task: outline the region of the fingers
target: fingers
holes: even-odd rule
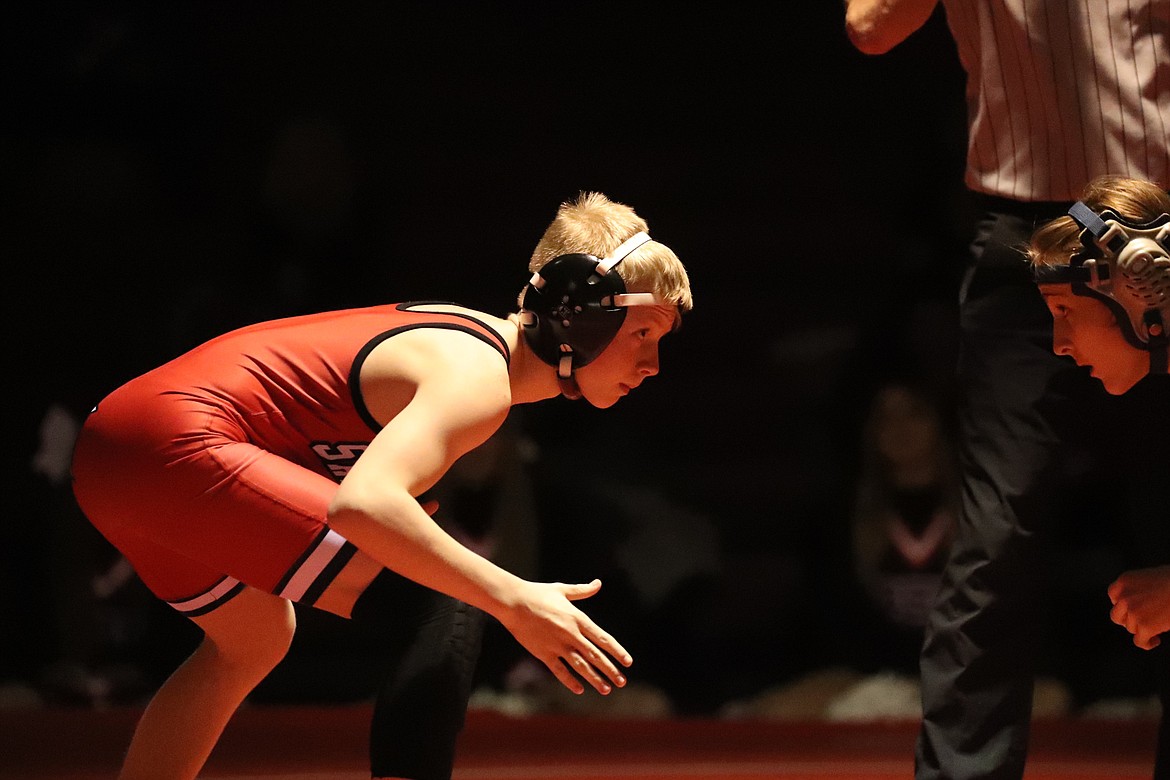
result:
[[[1143,629],[1137,617],[1130,614],[1126,600],[1116,601],[1110,613],[1110,617],[1113,622],[1123,627],[1133,635],[1133,643],[1141,649],[1151,650],[1160,645],[1160,637],[1158,632],[1152,632],[1147,629]]]
[[[627,681],[625,676],[614,663],[609,655],[591,646],[583,655],[592,668],[596,669],[605,675],[608,680],[618,687],[624,687]],[[622,650],[618,651],[622,654],[617,657],[626,667],[632,664],[632,658]]]
[[[1160,637],[1156,635],[1147,635],[1140,633],[1135,633],[1133,639],[1133,643],[1139,648],[1145,650],[1151,650],[1160,645]]]
[[[603,652],[593,649],[597,656],[597,661],[608,664],[613,673],[608,675],[616,681],[615,674],[620,674],[610,659],[614,658],[624,666],[629,667],[633,662],[632,656],[618,641],[591,621],[586,618],[581,628],[586,639],[594,644]]]
[[[625,666],[630,666],[633,660],[631,655],[610,635],[601,629],[586,616],[582,615],[581,628],[585,638],[602,648],[608,655],[618,659]],[[589,583],[564,586],[565,596],[571,601],[587,598],[597,593],[601,587],[601,582],[598,578]],[[616,675],[617,670],[612,665],[607,657],[599,656],[608,664]]]
[[[574,693],[579,695],[584,693],[584,687],[578,678],[569,671],[568,667],[558,658],[550,662],[546,660],[545,664],[548,668],[562,685]]]
[[[607,652],[604,652],[586,638],[582,638],[581,643],[578,647],[568,649],[550,667],[561,681],[567,687],[577,693],[582,693],[578,678],[583,679],[602,695],[608,695],[615,686],[621,688],[627,684],[627,679]],[[632,657],[611,637],[596,627],[591,625],[594,642],[612,652],[623,665],[628,666],[632,665]],[[569,675],[572,684],[566,683],[565,677],[559,673],[566,669],[570,670],[577,676]]]
[[[429,500],[420,504],[422,508],[428,515],[433,516],[437,511],[439,507],[439,502],[436,500]]]
[[[1126,603],[1123,601],[1121,602],[1116,602],[1110,612],[1110,619],[1115,623],[1119,625],[1126,626],[1126,622],[1128,618],[1128,611]]]
[[[627,667],[631,665],[633,660],[629,653],[611,636],[592,623],[587,617],[583,617],[581,627],[583,634],[581,647],[569,650],[563,657],[565,664],[583,678],[599,692],[604,695],[610,693],[613,686],[624,687],[628,680],[614,662],[614,658]]]
[[[604,679],[595,666],[588,661],[577,652],[569,652],[563,660],[564,664],[579,676],[583,678],[596,690],[605,696],[611,692],[612,687],[608,681]]]
[[[582,679],[602,695],[608,695],[615,687],[624,687],[628,680],[617,668],[609,658],[595,648],[585,650],[570,649],[561,656],[545,663],[563,685],[574,693],[581,694],[585,690],[581,683]]]
[[[524,625],[509,627],[521,642],[546,665],[562,685],[577,694],[584,693],[583,681],[603,695],[607,695],[616,687],[624,687],[628,681],[618,665],[631,666],[633,659],[629,652],[609,634],[598,627],[585,613],[566,602],[584,599],[597,593],[602,585],[599,579],[586,584],[539,584],[538,589],[555,589],[555,593],[567,601],[559,601],[555,596],[551,602],[545,602],[544,629],[548,640],[558,633],[560,637],[552,643],[545,641],[527,642],[528,633]],[[537,629],[542,624],[539,620],[532,628]],[[546,598],[549,590],[544,590]]]
[[[1122,594],[1122,586],[1120,578],[1108,586],[1107,592],[1111,602],[1116,605]]]
[[[588,598],[596,594],[601,589],[601,580],[595,579],[587,584],[563,585],[565,597],[572,601]]]

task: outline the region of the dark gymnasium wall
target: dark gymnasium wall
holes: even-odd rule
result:
[[[451,2],[385,3],[22,3],[4,12],[0,152],[10,405],[6,414],[10,474],[27,475],[46,409],[54,403],[79,416],[116,384],[223,330],[273,316],[410,299],[446,299],[504,315],[525,280],[527,255],[562,200],[593,189],[634,206],[689,267],[696,310],[664,344],[662,373],[613,409],[600,411],[559,399],[524,411],[518,417],[544,457],[543,485],[616,484],[615,491],[648,490],[652,506],[701,519],[715,529],[715,556],[769,549],[804,573],[837,565],[863,405],[883,377],[910,372],[948,388],[957,273],[971,219],[961,180],[964,145],[962,76],[940,12],[904,46],[880,59],[856,53],[845,38],[841,3]],[[67,578],[60,557],[36,552],[52,545],[43,493],[24,475],[9,519],[26,546],[5,569],[25,586]],[[588,498],[542,503],[546,543],[584,519]],[[557,578],[574,577],[593,532],[582,531]]]

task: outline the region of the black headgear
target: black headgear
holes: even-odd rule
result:
[[[1150,352],[1150,373],[1166,373],[1168,360],[1167,316],[1170,312],[1170,215],[1164,214],[1146,223],[1135,223],[1108,209],[1098,213],[1079,200],[1067,213],[1083,229],[1079,237],[1083,248],[1071,256],[1068,265],[1035,267],[1034,276],[1037,283],[1069,283],[1074,294],[1092,297],[1105,303],[1113,312],[1125,338],[1133,347]]]
[[[653,293],[627,293],[625,283],[614,267],[635,250],[652,239],[646,232],[639,232],[621,244],[604,259],[582,253],[561,255],[551,260],[532,276],[520,298],[521,329],[529,346],[540,359],[556,367],[563,394],[571,398],[581,397],[572,372],[588,364],[600,355],[616,335],[625,319],[627,307],[633,305],[667,305]]]

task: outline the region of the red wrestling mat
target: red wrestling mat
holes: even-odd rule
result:
[[[916,722],[859,725],[700,720],[610,720],[547,716],[515,719],[488,712],[470,713],[454,780],[765,780],[905,780],[911,776]],[[201,777],[219,780],[365,780],[365,749],[370,711],[366,706],[346,707],[250,707],[238,712]],[[11,780],[94,780],[112,777],[139,711],[28,710],[0,712],[0,777]],[[1118,780],[1150,777],[1157,724],[1151,720],[1125,721],[1057,720],[1036,722],[1027,780]]]

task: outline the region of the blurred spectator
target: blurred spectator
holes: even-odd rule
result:
[[[5,628],[0,634],[0,708],[57,705],[103,706],[135,702],[157,682],[153,663],[159,660],[158,646],[147,646],[144,638],[152,615],[145,590],[117,552],[84,520],[71,495],[68,466],[81,417],[62,402],[45,403],[31,450],[27,450],[14,496],[20,522],[11,524],[10,543],[5,545],[0,567],[6,591],[22,596],[4,601],[0,621]]]
[[[872,402],[862,435],[862,467],[851,521],[852,571],[875,616],[863,650],[854,665],[872,672],[884,668],[915,677],[923,628],[954,533],[957,504],[954,453],[937,400],[912,382],[898,380],[881,387]]]
[[[846,583],[825,582],[825,608],[832,614],[827,622],[838,629],[826,636],[825,651],[835,664],[727,707],[727,715],[842,720],[919,717],[918,658],[927,619],[955,531],[958,503],[955,452],[949,429],[946,402],[925,383],[911,378],[894,378],[881,384],[870,400],[860,439],[861,462],[849,527],[849,569]],[[1038,714],[1064,709],[1068,696],[1058,681],[1043,681],[1039,689]]]

